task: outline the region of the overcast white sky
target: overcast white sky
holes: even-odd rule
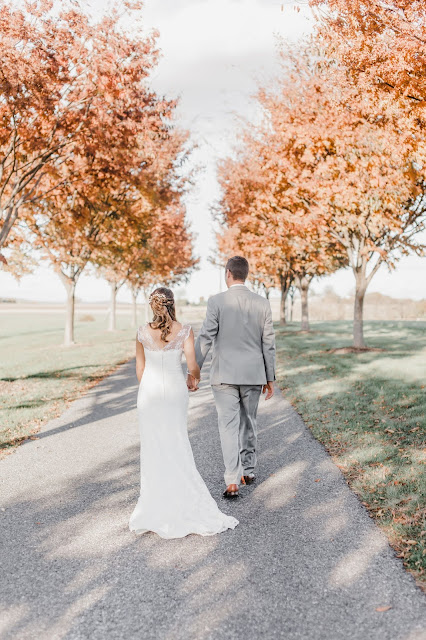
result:
[[[287,0],[282,11],[281,3],[274,0],[145,0],[145,19],[147,28],[157,28],[160,32],[160,47],[164,55],[152,78],[155,89],[171,97],[180,95],[179,118],[183,126],[190,129],[199,146],[193,161],[204,165],[196,186],[187,201],[188,218],[196,235],[196,254],[201,257],[201,267],[185,287],[186,295],[193,300],[216,293],[223,285],[220,272],[209,264],[208,259],[214,248],[214,225],[210,215],[210,205],[218,195],[215,168],[217,159],[226,155],[232,145],[236,129],[236,114],[250,118],[256,116],[251,98],[257,83],[273,76],[275,68],[275,33],[295,40],[312,28],[312,21],[307,9],[297,13]],[[375,276],[369,289],[397,297],[423,298],[425,294],[426,266],[424,259],[411,257],[402,259],[396,271],[391,274],[384,268]],[[18,284],[10,275],[0,272],[0,295],[36,300],[51,301],[66,300],[63,287],[56,275],[44,266]],[[83,274],[77,288],[77,296],[88,301],[107,300],[109,293],[107,285],[93,276]],[[313,286],[317,292],[330,284],[341,295],[349,294],[353,288],[353,275],[348,269],[316,282]],[[118,300],[129,301],[129,293],[123,287]],[[92,0],[92,6],[102,7],[103,0]]]

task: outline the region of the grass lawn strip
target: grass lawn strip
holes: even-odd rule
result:
[[[347,353],[338,350],[351,343],[351,323],[340,322],[315,324],[311,333],[301,333],[296,326],[277,328],[278,382],[288,398],[297,409],[318,440],[322,442],[346,477],[350,485],[387,535],[392,545],[422,587],[426,587],[426,530],[425,515],[426,493],[426,395],[424,389],[426,350],[426,322],[370,322],[366,324],[367,343],[377,350],[358,353]]]
[[[118,331],[106,332],[104,316],[88,316],[90,321],[76,320],[76,345],[69,347],[61,347],[63,327],[63,314],[48,313],[29,316],[20,314],[3,314],[0,319],[0,341],[2,357],[0,367],[0,456],[10,452],[20,443],[38,432],[42,424],[62,413],[68,403],[96,384],[134,354],[135,329],[129,328],[129,318],[118,316]]]

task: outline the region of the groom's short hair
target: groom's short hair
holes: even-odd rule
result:
[[[238,256],[234,256],[228,260],[226,265],[226,269],[229,270],[235,280],[240,280],[245,281],[247,278],[249,270],[249,265],[247,260],[243,257]]]

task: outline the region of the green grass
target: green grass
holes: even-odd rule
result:
[[[3,451],[15,446],[38,431],[42,423],[60,414],[69,402],[98,381],[134,353],[135,330],[129,327],[130,321],[128,316],[117,316],[118,331],[110,333],[105,330],[106,324],[104,315],[93,315],[94,321],[82,321],[85,315],[77,313],[75,337],[77,344],[71,347],[62,347],[64,314],[58,313],[28,313],[1,313],[0,318],[0,447]]]
[[[426,494],[425,454],[426,414],[425,376],[426,372],[426,322],[367,322],[365,328],[367,345],[381,350],[356,353],[330,352],[351,344],[351,324],[344,322],[314,324],[310,333],[300,333],[297,326],[281,327],[277,331],[278,381],[317,439],[323,443],[345,475],[350,485],[383,529],[405,564],[423,585],[426,577],[425,516]]]

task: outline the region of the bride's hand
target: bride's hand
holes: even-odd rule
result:
[[[194,391],[198,390],[198,384],[200,380],[188,373],[187,378],[187,384],[188,390],[193,392]]]
[[[190,389],[190,391],[194,392],[198,390],[198,385],[200,381],[200,380],[192,376],[192,386]]]

